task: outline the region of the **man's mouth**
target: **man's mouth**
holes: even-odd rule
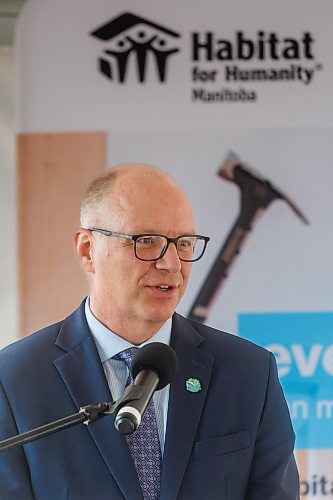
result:
[[[165,292],[174,288],[175,288],[175,287],[168,285],[158,285],[155,287],[164,292]]]
[[[148,288],[152,290],[156,290],[156,292],[161,292],[164,294],[168,295],[173,294],[178,287],[178,285],[174,285],[162,283],[163,284],[159,284],[153,285],[155,284],[148,285]]]

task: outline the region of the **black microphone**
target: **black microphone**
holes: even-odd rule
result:
[[[119,410],[115,419],[115,428],[122,434],[131,434],[137,429],[141,422],[142,417],[155,391],[163,389],[170,381],[177,369],[178,364],[176,355],[173,349],[164,343],[154,342],[140,348],[134,356],[132,362],[131,371],[134,381],[134,385],[127,387],[129,397],[132,389],[139,389],[139,397],[128,402]]]

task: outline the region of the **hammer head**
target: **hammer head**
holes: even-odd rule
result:
[[[271,183],[268,179],[264,179],[261,175],[257,173],[246,165],[242,163],[234,153],[229,153],[226,159],[219,170],[218,175],[228,181],[233,182],[239,186],[243,197],[248,199],[258,207],[256,208],[266,208],[270,203],[276,199],[281,199],[285,201],[294,212],[305,224],[309,224],[309,221],[295,203],[283,192]]]

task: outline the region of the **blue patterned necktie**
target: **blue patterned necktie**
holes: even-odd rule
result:
[[[161,452],[157,424],[153,400],[152,398],[142,418],[141,423],[135,432],[126,436],[127,441],[135,466],[144,498],[148,500],[156,500],[159,498],[161,474]],[[129,370],[129,375],[126,386],[134,382],[131,372],[131,365],[134,354],[137,352],[138,348],[132,347],[117,354],[114,358],[123,361]]]

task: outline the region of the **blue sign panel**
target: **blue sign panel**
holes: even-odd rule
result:
[[[272,351],[276,358],[278,366],[280,380],[288,403],[293,424],[296,435],[296,448],[301,449],[309,448],[324,449],[333,447],[333,313],[264,313],[260,314],[239,314],[239,336],[263,346]]]

